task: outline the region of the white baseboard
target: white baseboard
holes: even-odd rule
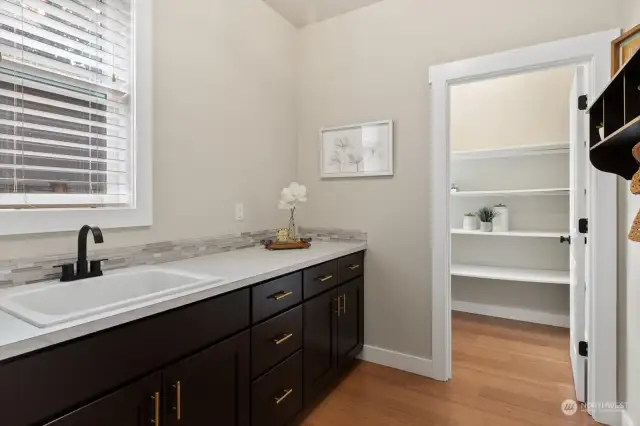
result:
[[[362,360],[382,365],[416,374],[427,377],[433,377],[432,360],[381,348],[369,345],[365,345],[360,357]]]
[[[624,411],[622,411],[621,416],[622,421],[621,422],[621,426],[636,426],[633,420],[630,416],[626,410]]]
[[[570,327],[570,319],[569,315],[555,314],[541,311],[537,311],[519,308],[508,307],[493,305],[489,305],[471,302],[452,300],[452,310],[457,311],[475,314],[495,317],[534,323],[554,326],[568,328]]]

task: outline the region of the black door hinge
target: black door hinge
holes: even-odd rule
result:
[[[584,341],[580,341],[579,343],[578,350],[579,355],[584,357],[588,357],[588,343]]]
[[[587,109],[588,105],[588,96],[586,95],[582,95],[578,97],[578,107],[580,111],[584,111]]]
[[[588,232],[588,219],[586,218],[581,218],[580,220],[579,218],[578,228],[579,232],[583,234],[587,234]]]

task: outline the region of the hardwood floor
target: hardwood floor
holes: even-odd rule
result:
[[[571,368],[568,354],[569,330],[460,313],[455,313],[453,320],[453,381],[444,383],[367,362],[360,363],[345,381],[321,403],[303,422],[303,426],[381,426],[385,425],[446,426],[571,426],[598,425],[582,410],[572,416],[565,416],[560,409],[563,400],[574,397]]]

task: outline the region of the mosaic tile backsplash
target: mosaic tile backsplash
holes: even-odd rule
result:
[[[230,235],[197,239],[161,242],[144,245],[102,250],[95,250],[88,253],[89,259],[106,258],[102,269],[109,270],[135,266],[160,264],[175,261],[204,256],[228,251],[254,247],[260,244],[260,240],[275,239],[276,229],[242,233],[238,235]],[[54,266],[66,263],[75,263],[77,259],[77,253],[43,257],[8,260],[0,260],[0,288],[60,279],[61,271]],[[366,241],[366,232],[323,228],[306,228],[300,227],[299,234],[304,237],[309,237],[319,241]]]

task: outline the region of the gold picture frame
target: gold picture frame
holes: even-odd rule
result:
[[[640,50],[640,25],[638,25],[626,32],[612,42],[611,56],[612,54],[611,63],[611,71],[613,77],[633,55],[636,51]]]

